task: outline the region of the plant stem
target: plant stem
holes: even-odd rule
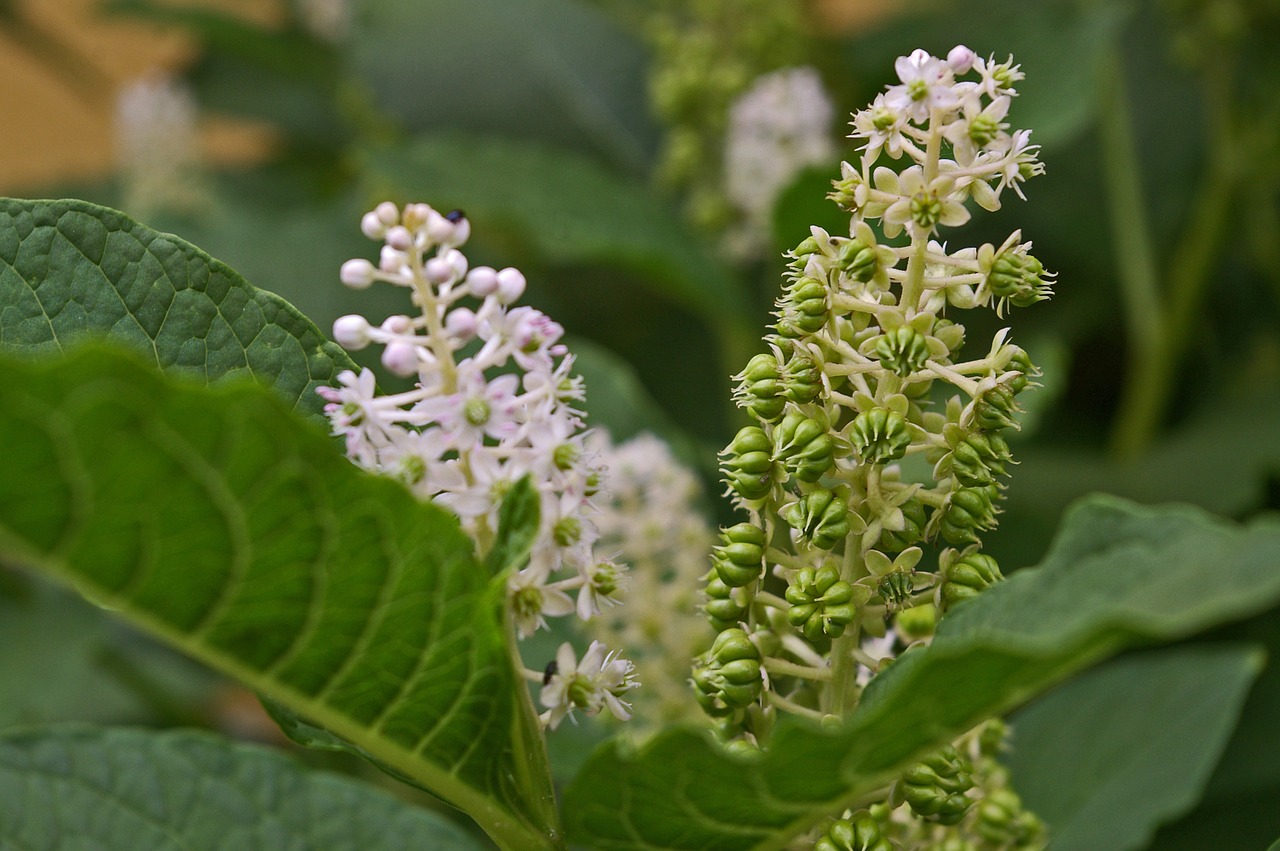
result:
[[[1218,254],[1237,180],[1232,163],[1236,144],[1229,113],[1232,68],[1210,63],[1206,71],[1210,161],[1191,204],[1191,216],[1180,234],[1165,274],[1170,282],[1163,309],[1156,287],[1157,270],[1139,183],[1139,168],[1126,106],[1119,61],[1115,59],[1103,102],[1103,128],[1113,224],[1116,230],[1116,252],[1126,304],[1130,351],[1124,388],[1112,436],[1112,451],[1121,456],[1137,454],[1151,443],[1166,412],[1209,277],[1210,265]]]

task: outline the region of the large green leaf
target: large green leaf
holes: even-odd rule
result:
[[[736,280],[692,237],[678,213],[642,182],[618,176],[578,155],[534,144],[489,137],[423,137],[408,146],[369,151],[367,162],[373,193],[464,208],[475,224],[475,231],[489,237],[506,231],[549,262],[565,264],[592,263],[630,268],[664,295],[706,317],[715,328],[740,330],[747,315],[746,301]]]
[[[186,851],[257,848],[336,851],[478,851],[484,845],[438,815],[404,803],[365,784],[335,774],[310,770],[278,753],[261,747],[231,743],[203,732],[76,728],[13,732],[0,736],[0,848],[39,851],[91,848],[101,851]]]
[[[990,716],[1010,710],[1057,681],[1129,644],[1178,638],[1267,609],[1280,599],[1280,525],[1273,520],[1239,528],[1187,507],[1144,508],[1110,498],[1094,497],[1072,509],[1046,561],[1037,569],[1025,570],[951,613],[928,648],[911,651],[872,682],[859,709],[841,731],[828,732],[797,722],[780,725],[768,751],[751,761],[728,755],[700,731],[679,730],[660,735],[634,753],[615,741],[598,751],[565,795],[565,815],[571,836],[604,849],[778,849],[817,821],[894,777],[912,760]]]
[[[79,201],[27,201],[0,199],[0,349],[35,355],[57,351],[80,335],[108,335],[164,368],[176,368],[212,381],[233,373],[249,372],[274,388],[302,412],[319,413],[322,403],[314,393],[316,386],[335,383],[336,374],[355,365],[337,345],[326,340],[313,323],[280,298],[252,287],[235,271],[181,239],[145,227],[116,211]]]
[[[318,725],[465,811],[508,848],[553,847],[556,819],[543,745],[525,686],[516,671],[502,620],[503,583],[475,560],[472,544],[447,512],[416,500],[396,482],[362,473],[337,454],[325,434],[294,417],[272,391],[243,382],[208,389],[163,376],[114,349],[85,345],[64,358],[43,362],[0,360],[0,378],[11,404],[0,425],[0,559],[39,569]]]
[[[1251,685],[1263,663],[1262,653],[1248,646],[1230,645],[1179,648],[1125,657],[1071,681],[1015,715],[1014,744],[1009,760],[1015,787],[1025,803],[1048,823],[1055,851],[1126,851],[1147,846],[1157,826],[1187,810],[1197,799],[1227,741]]]

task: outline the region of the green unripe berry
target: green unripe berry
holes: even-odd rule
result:
[[[817,398],[822,389],[821,373],[813,362],[807,358],[795,357],[786,365],[785,375],[782,380],[783,392],[787,398],[798,404],[807,404]]]
[[[905,377],[921,369],[929,358],[930,353],[925,336],[909,325],[903,325],[893,331],[880,336],[875,343],[874,353],[882,367],[900,376]]]
[[[959,603],[974,597],[987,588],[1004,579],[995,558],[979,552],[973,552],[946,565],[942,570],[943,582],[940,593],[940,602],[944,610],[948,610]]]
[[[741,523],[722,530],[722,543],[713,551],[713,565],[719,579],[730,587],[740,587],[750,584],[759,578],[763,570],[764,551],[766,540],[764,531],[748,523]]]
[[[781,336],[795,338],[814,334],[825,326],[828,318],[827,289],[825,283],[813,278],[801,278],[788,289],[787,293],[779,302],[779,321],[775,327]]]
[[[1032,255],[1012,250],[1008,250],[996,257],[989,272],[987,282],[993,295],[1006,299],[1015,306],[1026,307],[1048,298],[1051,293],[1051,278],[1039,260]]]
[[[805,495],[783,512],[783,519],[816,547],[820,549],[830,549],[846,538],[850,531],[847,502],[828,490],[819,489]]]
[[[1025,810],[1019,796],[1009,788],[999,788],[989,792],[978,806],[976,824],[978,834],[985,840],[995,846],[1011,848],[1027,848],[1038,843],[1043,839],[1045,828],[1039,818]]]
[[[770,353],[754,355],[741,375],[741,392],[746,400],[746,407],[755,415],[765,421],[771,421],[782,415],[785,405],[784,391],[786,386],[783,380],[777,359]]]
[[[956,824],[966,815],[972,802],[964,793],[973,786],[972,767],[953,747],[949,747],[927,758],[907,771],[900,782],[900,793],[916,814],[927,819],[946,825]]]
[[[746,616],[747,606],[739,603],[733,599],[732,588],[721,580],[715,573],[705,587],[706,600],[703,607],[714,629],[721,631],[734,627]]]
[[[979,487],[993,483],[997,477],[1006,474],[1005,462],[1011,458],[1007,443],[998,433],[985,434],[981,433],[970,433],[953,448],[950,454],[949,461],[952,473],[961,484],[967,487]]]
[[[838,257],[839,267],[854,280],[864,283],[870,281],[875,275],[878,270],[879,262],[874,247],[865,245],[858,239],[852,239],[841,246]]]
[[[848,819],[839,819],[832,823],[827,830],[814,844],[813,851],[893,851],[895,845],[884,835],[879,823],[864,811],[862,815],[856,814]]]
[[[925,505],[918,499],[910,498],[900,506],[904,520],[904,527],[900,530],[884,530],[881,535],[878,548],[886,552],[895,554],[924,540],[927,523],[927,514]]]
[[[864,463],[884,464],[903,457],[912,439],[911,431],[904,416],[887,408],[874,408],[858,415],[850,426],[850,440],[856,453]]]
[[[933,635],[937,622],[937,610],[932,604],[926,603],[900,612],[895,619],[895,627],[907,641],[914,641]]]
[[[957,546],[980,543],[979,532],[993,529],[997,524],[995,503],[999,500],[1000,492],[995,484],[982,487],[962,488],[953,493],[939,523],[939,531],[946,541]]]
[[[806,482],[815,482],[830,469],[834,462],[834,442],[829,434],[826,422],[811,418],[799,412],[792,412],[784,417],[774,432],[774,454],[791,474]]]
[[[833,566],[827,565],[819,569],[803,568],[793,578],[785,594],[787,601],[793,605],[786,614],[792,626],[799,628],[806,639],[813,642],[840,637],[856,616],[856,606],[852,603],[853,589],[849,583],[839,579],[839,570]]]
[[[914,571],[895,570],[883,576],[877,586],[877,592],[887,605],[892,608],[899,607],[909,599],[914,592]]]
[[[719,634],[708,652],[698,659],[692,675],[696,698],[705,711],[714,717],[729,715],[752,704],[758,699],[763,687],[759,651],[741,628],[730,628]]]
[[[993,432],[1017,426],[1016,414],[1022,411],[1021,407],[1017,404],[1015,391],[1008,384],[998,384],[977,398],[974,405],[974,423],[984,431]]]
[[[732,489],[742,497],[749,500],[763,499],[771,490],[773,465],[772,443],[761,428],[749,425],[740,430],[724,453],[723,468],[726,472],[726,480]]]

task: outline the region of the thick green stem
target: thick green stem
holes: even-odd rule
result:
[[[1219,252],[1237,179],[1232,165],[1235,140],[1228,113],[1231,69],[1212,65],[1207,72],[1208,94],[1209,162],[1191,206],[1191,215],[1177,241],[1165,274],[1169,283],[1162,310],[1155,286],[1156,273],[1154,253],[1145,223],[1145,210],[1138,181],[1139,171],[1117,61],[1104,106],[1104,130],[1109,181],[1112,187],[1111,213],[1116,231],[1117,260],[1129,315],[1130,355],[1123,394],[1112,437],[1112,449],[1118,455],[1133,455],[1151,444],[1166,413],[1209,278],[1211,265]]]

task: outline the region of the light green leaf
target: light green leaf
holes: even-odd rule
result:
[[[1263,655],[1252,647],[1193,646],[1126,657],[1072,680],[1018,713],[1013,720],[1013,748],[1008,759],[1014,787],[1028,807],[1048,823],[1054,851],[1124,851],[1147,847],[1157,827],[1189,809],[1199,796],[1230,735],[1250,687],[1264,663]]]
[[[485,846],[438,815],[406,804],[363,783],[332,773],[313,771],[276,752],[257,746],[234,744],[208,734],[187,731],[74,728],[13,732],[0,736],[0,847],[36,851],[88,848],[110,851],[249,849],[348,851],[477,851]]]
[[[54,352],[85,335],[107,335],[164,368],[182,370],[212,382],[227,375],[247,372],[273,387],[299,411],[318,414],[323,404],[314,391],[318,385],[336,383],[337,372],[355,367],[350,358],[286,301],[250,286],[238,273],[181,239],[152,230],[115,211],[80,201],[27,201],[0,199],[0,349],[35,355]]]
[[[533,544],[538,532],[540,517],[540,504],[539,495],[530,478],[527,474],[516,482],[504,497],[499,510],[499,527],[493,544],[485,560],[491,573],[498,574],[523,569],[528,563]]]
[[[533,144],[486,137],[424,137],[403,148],[370,151],[366,163],[372,179],[371,194],[427,201],[438,207],[461,206],[487,238],[506,233],[552,263],[571,264],[595,263],[632,269],[660,293],[705,316],[713,327],[739,329],[748,312],[745,298],[735,279],[692,236],[679,214],[643,183],[612,174],[582,156]]]
[[[1110,498],[1094,496],[1072,509],[1048,557],[1038,569],[1024,570],[953,612],[941,625],[932,645],[908,653],[872,682],[859,709],[841,731],[826,732],[798,722],[780,725],[767,752],[752,761],[728,756],[701,732],[680,729],[657,737],[634,753],[614,741],[598,751],[565,795],[565,817],[572,837],[601,849],[778,849],[810,826],[899,774],[912,760],[986,718],[1010,710],[1071,673],[1135,643],[1175,639],[1265,610],[1280,600],[1280,526],[1274,520],[1239,528],[1187,507],[1144,508]]]
[[[0,360],[0,383],[9,395],[8,413],[0,422],[0,559],[41,570],[326,730],[470,814],[500,843],[515,848],[555,847],[556,819],[543,745],[526,689],[516,671],[502,620],[503,584],[475,560],[472,544],[449,513],[415,499],[399,483],[362,473],[337,454],[325,434],[292,416],[275,394],[255,384],[231,383],[210,389],[167,378],[113,349],[83,345],[64,358],[43,362]]]

